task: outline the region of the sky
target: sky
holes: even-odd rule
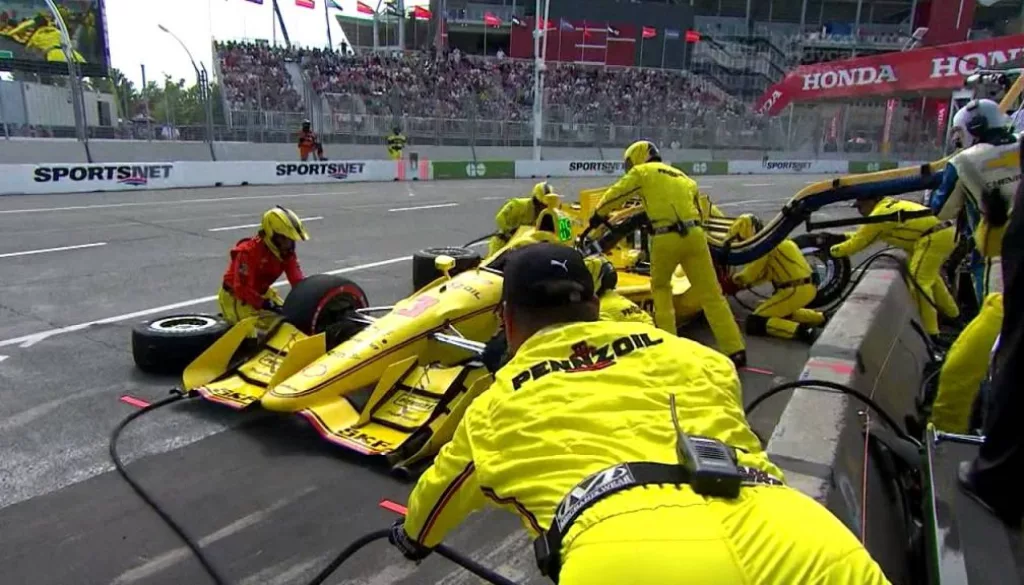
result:
[[[145,65],[147,81],[163,79],[164,73],[193,82],[195,74],[187,54],[171,36],[157,28],[162,24],[183,42],[199,65],[201,61],[212,76],[210,36],[218,40],[272,39],[272,0],[264,0],[263,6],[243,0],[105,0],[105,8],[111,65],[122,71],[137,87],[141,86],[141,64]],[[316,0],[316,8],[312,10],[296,6],[294,0],[277,0],[293,45],[327,46],[327,34],[322,0]],[[356,0],[336,0],[347,16],[361,16],[356,10]],[[331,32],[335,45],[345,39],[341,29],[332,15]],[[406,8],[429,4],[429,0],[405,0]],[[279,29],[276,40],[283,45],[283,38]],[[376,7],[376,0],[367,0],[369,5]]]

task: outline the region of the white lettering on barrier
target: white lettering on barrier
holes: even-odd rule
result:
[[[393,161],[377,160],[373,161],[324,161],[312,162],[228,161],[220,162],[202,161],[82,164],[70,163],[0,165],[0,172],[4,178],[0,185],[0,195],[63,193],[209,187],[239,185],[277,185],[346,182],[393,181],[398,177],[397,163]]]

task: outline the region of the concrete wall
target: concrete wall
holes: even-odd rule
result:
[[[886,479],[878,458],[865,449],[866,423],[880,424],[879,418],[854,397],[812,389],[796,389],[769,442],[768,455],[784,469],[790,484],[827,506],[857,536],[861,538],[894,584],[908,583],[902,513],[898,499]],[[902,424],[904,415],[913,412],[913,401],[921,381],[923,367],[928,357],[923,341],[910,325],[920,318],[899,272],[894,269],[870,270],[833,318],[811,350],[801,380],[824,380],[843,384],[861,391]]]
[[[45,162],[61,163],[66,162],[88,162],[83,144],[73,139],[46,139],[14,138],[7,140],[0,138],[0,164],[27,164]]]
[[[208,161],[212,156],[221,161],[260,160],[296,160],[298,155],[296,145],[284,143],[215,142],[212,149],[208,144],[200,142],[165,141],[90,140],[89,149],[93,162]],[[8,141],[0,140],[0,163],[83,162],[85,155],[81,145],[66,145],[64,140],[29,139],[13,138]],[[409,145],[407,152],[419,154],[421,159],[434,160],[475,160],[532,160],[532,149],[528,147],[475,147]],[[663,157],[670,161],[761,160],[763,153],[750,151],[663,149]],[[547,147],[542,150],[543,160],[620,160],[623,152],[618,148],[575,148]],[[386,160],[387,154],[383,145],[342,144],[333,143],[325,146],[325,155],[332,160]],[[804,153],[769,153],[772,160],[881,160],[878,156],[832,154],[815,157]]]

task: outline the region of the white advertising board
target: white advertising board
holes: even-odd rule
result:
[[[623,174],[624,166],[622,161],[606,160],[580,160],[566,161],[516,161],[516,178],[572,177],[617,177]]]
[[[75,163],[0,165],[0,194],[53,194],[104,191],[123,191],[244,185],[308,184],[342,182],[395,181],[400,174],[396,161],[364,161],[283,162],[265,161],[230,161],[218,162],[196,161],[173,162],[80,164]]]
[[[844,160],[779,160],[770,158],[766,160],[755,160],[729,161],[729,174],[846,174],[849,167],[848,161]]]

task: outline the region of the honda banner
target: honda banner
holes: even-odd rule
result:
[[[924,90],[953,89],[963,87],[965,77],[980,68],[993,67],[1024,56],[1024,34],[1015,35],[870,56],[801,66],[788,73],[782,80],[768,88],[755,105],[757,113],[776,115],[792,102],[884,95],[888,96]]]

